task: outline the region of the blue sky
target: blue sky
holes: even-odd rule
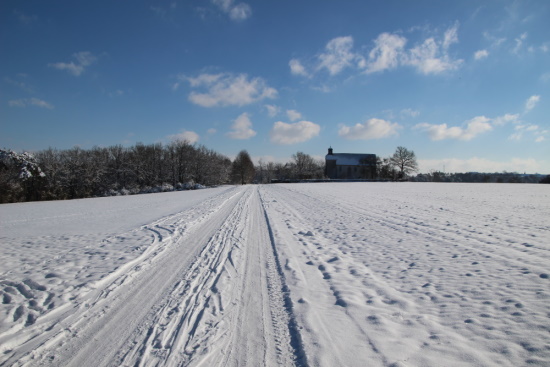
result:
[[[286,161],[299,150],[322,159],[330,145],[337,152],[374,153],[383,157],[391,155],[397,146],[404,146],[416,152],[422,173],[435,169],[451,172],[478,171],[550,172],[550,1],[298,1],[294,0],[108,1],[3,1],[0,9],[0,147],[31,151],[53,147],[58,149],[163,142],[182,137],[232,157],[245,148],[257,161]]]

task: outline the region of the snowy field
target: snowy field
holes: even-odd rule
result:
[[[395,183],[320,183],[253,186],[229,186],[205,190],[81,200],[0,205],[0,366],[402,366],[550,366],[550,187],[546,185]]]

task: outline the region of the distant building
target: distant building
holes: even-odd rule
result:
[[[365,154],[343,153],[333,153],[333,149],[330,147],[325,158],[325,173],[328,178],[333,179],[377,179],[376,168],[376,162],[377,158],[375,154]]]

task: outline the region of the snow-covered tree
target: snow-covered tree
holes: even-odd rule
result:
[[[40,187],[43,183],[44,175],[35,157],[28,152],[18,153],[11,150],[0,149],[0,202],[26,201],[31,200],[40,200]]]

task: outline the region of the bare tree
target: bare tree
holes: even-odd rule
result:
[[[405,147],[399,146],[396,150],[392,157],[390,158],[390,162],[398,168],[399,172],[399,177],[402,178],[406,177],[408,174],[418,171],[418,165],[414,151],[406,149]]]
[[[301,152],[296,152],[298,153],[292,155],[294,162],[295,174],[297,179],[307,179],[312,178],[313,173],[315,170],[315,162],[313,158],[309,155],[305,153]]]

